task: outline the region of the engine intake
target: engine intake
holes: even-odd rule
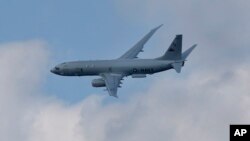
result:
[[[93,79],[92,82],[92,86],[95,87],[105,87],[106,86],[105,81],[101,78],[97,79]]]

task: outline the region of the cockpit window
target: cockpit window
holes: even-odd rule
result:
[[[57,67],[55,67],[55,70],[59,70],[59,68]]]

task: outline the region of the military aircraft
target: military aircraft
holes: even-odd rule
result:
[[[141,52],[143,52],[143,48],[145,44],[151,37],[162,25],[161,25],[151,30],[148,34],[147,34],[138,42],[130,49],[120,57],[116,59],[110,60],[102,60],[84,61],[80,61],[66,62],[55,66],[51,71],[53,73],[58,75],[67,76],[99,76],[101,78],[93,79],[92,84],[93,87],[106,87],[106,89],[109,93],[110,96],[118,97],[117,92],[118,87],[121,87],[123,77],[132,76],[132,78],[141,78],[146,77],[147,74],[152,74],[171,69],[173,68],[178,73],[180,73],[185,61],[188,56],[196,46],[196,44],[191,47],[182,54],[182,35],[177,35],[173,41],[168,49],[163,56],[153,59],[138,59],[137,55]]]

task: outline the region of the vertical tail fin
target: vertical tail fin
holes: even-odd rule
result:
[[[173,41],[168,49],[162,57],[161,57],[157,59],[166,60],[181,60],[182,58],[182,35],[176,35],[175,39]]]

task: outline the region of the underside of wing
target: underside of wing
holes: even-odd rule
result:
[[[105,73],[101,74],[101,75],[105,82],[107,90],[108,90],[110,96],[113,96],[118,98],[117,94],[117,90],[119,86],[120,88],[121,81],[123,77],[123,75],[121,74],[116,74]]]
[[[129,50],[118,59],[132,59],[137,58],[137,56],[140,52],[144,51],[142,50],[145,44],[152,36],[162,25],[159,26],[153,29],[138,42]]]

